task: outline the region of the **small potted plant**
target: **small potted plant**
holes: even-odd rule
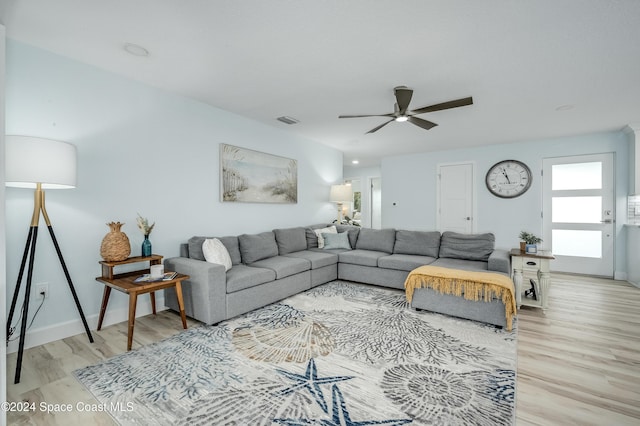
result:
[[[518,237],[523,241],[520,244],[520,250],[529,253],[537,253],[537,244],[543,241],[542,239],[530,233],[522,230]]]

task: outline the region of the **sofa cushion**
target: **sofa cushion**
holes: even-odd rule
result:
[[[324,240],[324,250],[335,249],[344,249],[351,250],[351,247],[348,236],[348,232],[343,232],[335,234],[331,233],[322,233]]]
[[[226,292],[231,293],[276,280],[276,274],[273,270],[248,266],[240,264],[241,265],[236,265],[226,273]]]
[[[403,254],[394,254],[386,256],[378,258],[378,267],[406,271],[410,271],[424,265],[432,264],[437,259],[433,257],[417,255]]]
[[[493,233],[477,234],[464,234],[447,231],[442,234],[439,257],[444,258],[464,259],[468,260],[487,261],[494,249],[495,239]]]
[[[488,271],[488,262],[482,261],[465,260],[461,259],[447,258],[440,258],[431,264],[433,266],[447,267],[446,268],[466,270],[471,271]]]
[[[207,239],[203,242],[202,249],[204,256],[206,261],[210,263],[220,264],[224,266],[226,271],[232,268],[232,262],[228,251],[218,238],[211,239]]]
[[[249,266],[273,270],[276,275],[276,279],[281,279],[311,269],[311,263],[309,260],[284,256],[276,256],[257,261],[249,265]]]
[[[398,230],[396,233],[396,238],[393,253],[400,254],[427,256],[437,258],[439,253],[441,234],[437,231],[430,232],[416,231]]]
[[[342,253],[347,251],[351,251],[351,249],[326,249],[328,250],[317,248],[310,248],[312,249],[308,249],[308,251],[319,252],[324,253],[335,254],[336,256]]]
[[[372,266],[377,267],[378,263],[378,259],[389,254],[384,252],[379,251],[365,250],[360,250],[356,249],[351,251],[346,251],[339,254],[339,262],[344,263],[366,266]]]
[[[234,236],[229,236],[225,237],[217,237],[228,250],[233,266],[239,264],[242,262],[239,246],[238,237]],[[193,236],[188,240],[189,258],[205,261],[205,259],[202,249],[202,245],[206,239],[217,238],[215,237]]]
[[[308,260],[311,264],[311,269],[318,269],[323,267],[332,265],[337,264],[338,260],[338,255],[332,252],[325,252],[324,250],[316,251],[317,249],[313,250],[306,250],[287,254],[286,257],[292,257],[304,259]]]
[[[260,260],[276,256],[278,255],[278,247],[275,238],[275,234],[272,232],[264,232],[259,234],[243,234],[238,236],[239,245],[243,263],[250,264]]]
[[[273,231],[276,239],[279,254],[282,255],[307,249],[307,242],[304,228],[300,227],[294,227],[296,228],[276,229]]]
[[[393,253],[396,233],[395,229],[384,229],[380,230],[374,229],[364,228],[360,230],[357,240],[355,248],[359,250],[366,250],[381,251],[389,254]]]
[[[357,239],[358,239],[361,228],[356,226],[348,225],[336,225],[337,231],[338,233],[347,232],[349,237],[349,241],[352,248],[356,248]]]

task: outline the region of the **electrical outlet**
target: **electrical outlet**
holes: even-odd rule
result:
[[[44,297],[45,299],[49,297],[49,288],[48,283],[39,283],[35,285],[36,293],[36,298],[39,300],[43,297],[41,293],[45,292],[44,293]]]

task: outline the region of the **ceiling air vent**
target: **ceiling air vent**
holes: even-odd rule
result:
[[[278,117],[277,120],[287,124],[290,125],[294,124],[299,123],[299,120],[296,119],[288,116],[280,116],[282,117]]]

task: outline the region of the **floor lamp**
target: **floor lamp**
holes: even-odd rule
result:
[[[74,188],[76,184],[76,147],[68,143],[26,136],[13,136],[7,135],[5,142],[5,174],[6,186],[24,188],[35,188],[33,214],[7,322],[6,334],[8,343],[11,332],[11,325],[25,268],[28,259],[27,277],[21,319],[21,327],[15,379],[14,383],[19,383],[27,324],[27,319],[33,272],[40,214],[44,217],[47,226],[64,273],[90,342],[94,342],[56,238],[45,207],[45,196],[44,189],[59,189]]]
[[[339,225],[342,221],[342,212],[343,204],[351,202],[353,197],[352,187],[349,185],[343,184],[345,185],[332,185],[330,192],[330,201],[337,203],[338,212],[337,215],[337,222]]]

